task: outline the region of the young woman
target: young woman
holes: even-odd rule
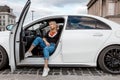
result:
[[[43,48],[44,60],[44,67],[42,77],[43,75],[43,77],[48,75],[48,73],[50,70],[48,66],[49,55],[55,50],[55,46],[60,34],[59,34],[58,30],[58,26],[55,21],[50,21],[49,24],[50,29],[43,38],[39,37],[36,38],[33,42],[31,46],[27,52],[25,53],[25,57],[32,56],[32,53],[31,52],[35,46],[36,47],[38,44]]]

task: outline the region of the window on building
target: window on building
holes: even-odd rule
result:
[[[120,0],[118,2],[118,13],[120,16],[120,6],[119,8],[120,4]]]
[[[2,26],[1,31],[5,31],[5,28],[3,27]]]
[[[2,26],[2,23],[0,19],[0,26]]]
[[[5,19],[5,16],[3,16],[3,19]]]
[[[13,20],[11,20],[11,24],[13,24]]]
[[[8,18],[8,24],[10,24],[10,18]]]
[[[5,26],[5,20],[3,20],[3,26]]]
[[[115,9],[115,3],[108,3],[108,15],[115,15],[115,11],[114,13]]]

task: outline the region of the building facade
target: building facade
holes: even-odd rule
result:
[[[0,31],[5,31],[6,30],[6,26],[9,24],[15,24],[16,20],[16,16],[13,14],[13,10],[9,7],[6,5],[4,6],[0,6]]]
[[[99,16],[104,17],[111,20],[116,22],[120,24],[120,0],[90,0],[88,4],[87,3],[88,9],[88,14],[96,15]]]

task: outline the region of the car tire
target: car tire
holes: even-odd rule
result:
[[[7,67],[8,63],[8,57],[6,52],[4,48],[0,46],[0,70],[4,68],[5,67]]]
[[[114,45],[116,46],[110,46],[106,48],[103,50],[102,51],[99,56],[98,61],[98,63],[101,69],[104,71],[115,74],[120,73],[120,46]]]

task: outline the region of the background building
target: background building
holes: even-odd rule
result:
[[[90,0],[88,4],[87,3],[88,9],[88,14],[96,15],[99,16],[104,17],[111,20],[116,22],[120,24],[120,0]]]
[[[5,31],[6,30],[6,26],[9,24],[15,24],[16,20],[15,22],[16,18],[17,17],[13,14],[13,10],[9,7],[6,5],[4,6],[0,6],[0,31]]]

